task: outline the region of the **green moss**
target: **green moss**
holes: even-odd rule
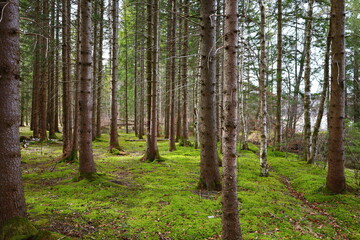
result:
[[[33,235],[37,234],[38,230],[32,225],[30,221],[25,218],[21,217],[14,217],[5,223],[0,231],[0,239],[3,240],[8,240],[25,239]]]

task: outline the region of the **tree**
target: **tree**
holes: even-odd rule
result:
[[[115,149],[121,150],[118,140],[118,134],[117,119],[118,115],[117,92],[118,86],[117,88],[118,66],[118,11],[119,5],[118,0],[112,0],[112,21],[113,19],[112,28],[113,32],[112,37],[113,38],[112,43],[112,81],[111,87],[112,85],[111,96],[111,118],[110,139],[110,150]]]
[[[80,63],[80,78],[79,111],[80,117],[79,122],[80,126],[79,131],[80,129],[79,162],[80,177],[86,178],[90,179],[94,177],[94,173],[96,173],[95,165],[93,157],[92,144],[92,108],[91,85],[91,68],[92,64],[91,49],[91,42],[90,38],[91,32],[91,1],[85,0],[81,0],[80,3],[81,21],[80,28],[81,32]]]
[[[222,239],[229,240],[238,239],[242,239],[239,222],[237,190],[236,161],[236,148],[238,128],[238,100],[237,89],[238,73],[237,75],[238,59],[237,53],[238,45],[238,0],[225,0],[225,30],[224,34],[225,38],[224,47],[225,51],[224,60],[224,107],[227,111],[224,111],[224,122],[223,145],[223,167],[222,190]]]
[[[100,0],[100,9],[99,30],[99,46],[98,67],[98,80],[96,85],[97,87],[97,101],[96,122],[96,137],[100,137],[101,135],[101,110],[102,92],[103,72],[103,62],[102,64],[103,58],[103,45],[104,25],[104,0]]]
[[[1,170],[0,179],[0,230],[5,222],[17,216],[26,217],[26,210],[21,175],[20,163],[19,130],[20,119],[19,98],[20,96],[19,91],[20,77],[19,65],[20,59],[19,52],[19,2],[16,0],[12,0],[7,3],[2,5],[1,11],[0,32],[0,92],[1,90],[0,99],[1,104],[0,111],[0,166]]]
[[[331,90],[329,110],[329,134],[328,157],[328,171],[326,181],[326,186],[331,192],[337,194],[342,192],[346,189],[346,185],[344,169],[344,134],[345,94],[344,90],[345,86],[345,0],[331,0],[331,29],[332,37],[331,54],[332,58],[331,63]]]
[[[311,146],[311,123],[310,116],[311,86],[310,78],[311,70],[310,62],[311,48],[312,26],[313,5],[314,0],[309,0],[308,8],[306,25],[305,32],[305,46],[304,50],[305,54],[305,60],[304,83],[305,87],[304,98],[304,151],[303,153],[305,161],[309,162],[311,157],[310,158],[311,150],[310,152]]]
[[[266,76],[267,72],[266,51],[265,23],[266,16],[265,15],[265,8],[262,0],[258,0],[261,15],[260,32],[260,72],[259,77],[260,99],[260,125],[261,131],[260,154],[260,176],[266,177],[268,176],[269,166],[267,162],[267,110],[266,87]]]
[[[276,112],[276,116],[275,137],[275,143],[274,145],[277,150],[280,150],[281,138],[282,138],[281,129],[281,111],[282,105],[281,107],[282,93],[282,50],[283,52],[282,45],[282,0],[278,0],[277,3],[278,12],[277,17],[277,70],[276,74],[277,86],[277,93]]]
[[[158,19],[159,17],[158,0],[148,0],[147,5],[147,65],[146,69],[147,87],[147,112],[148,116],[147,123],[147,147],[146,152],[142,160],[151,161],[159,160],[160,158],[157,143],[157,96],[158,64],[159,57],[158,52],[159,42]]]
[[[201,155],[200,168],[200,174],[199,189],[215,190],[221,190],[219,167],[218,169],[218,156],[217,147],[216,120],[215,97],[215,87],[216,83],[215,72],[215,60],[216,44],[215,23],[216,4],[216,0],[207,1],[201,0],[200,5],[200,9],[201,29],[200,33],[201,39],[201,61],[200,94],[199,111],[200,127],[199,125]]]
[[[172,0],[171,3],[172,8],[171,9],[171,47],[171,51],[170,49],[171,55],[171,59],[170,82],[170,108],[169,117],[170,115],[169,121],[170,119],[169,128],[169,151],[173,151],[176,150],[175,141],[176,122],[175,115],[175,99],[176,90],[175,92],[176,86],[175,88],[176,80],[176,30],[177,26],[176,15],[177,8],[176,4],[176,0]]]

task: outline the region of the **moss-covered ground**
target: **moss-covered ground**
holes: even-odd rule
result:
[[[149,163],[140,161],[146,146],[145,141],[125,141],[136,139],[133,134],[120,133],[120,145],[126,151],[125,155],[110,154],[108,150],[108,136],[104,135],[93,142],[94,154],[99,178],[91,182],[86,180],[76,181],[78,173],[78,163],[59,162],[54,159],[61,155],[62,146],[60,141],[30,143],[29,147],[22,149],[22,163],[24,184],[29,218],[38,229],[61,233],[74,239],[221,239],[221,194],[217,192],[204,192],[196,189],[199,173],[199,151],[191,147],[177,147],[176,151],[168,153],[168,142],[158,141],[160,153],[164,161]],[[264,178],[259,176],[259,166],[256,146],[251,145],[251,151],[239,151],[238,166],[238,196],[240,204],[240,219],[244,239],[360,239],[360,195],[351,171],[347,172],[347,182],[354,190],[340,195],[330,195],[324,189],[326,170],[318,166],[309,165],[301,161],[294,155],[269,151],[269,162],[271,166],[270,177]],[[21,135],[32,135],[27,129],[21,128]]]

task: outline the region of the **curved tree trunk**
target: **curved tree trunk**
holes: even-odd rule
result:
[[[224,107],[226,110],[224,113],[223,150],[223,167],[222,190],[222,239],[229,240],[242,239],[239,221],[237,192],[236,155],[236,148],[238,128],[238,95],[237,93],[238,73],[237,69],[238,65],[238,58],[237,54],[238,44],[238,0],[225,0],[225,23],[224,34],[225,38],[224,46],[225,50],[224,61]]]
[[[218,164],[219,159],[217,149],[216,118],[215,94],[216,86],[216,68],[215,63],[216,41],[215,25],[216,17],[214,14],[216,13],[216,0],[207,1],[201,0],[200,5],[201,27],[201,68],[199,113],[200,127],[199,125],[201,156],[199,189],[216,190],[221,190],[219,167]]]
[[[0,25],[0,92],[0,100],[1,104],[0,111],[0,167],[1,171],[0,178],[0,229],[7,220],[17,216],[26,217],[26,210],[21,175],[20,160],[19,134],[20,112],[18,100],[20,96],[19,89],[20,80],[19,63],[20,58],[19,39],[19,4],[17,0],[10,0],[3,10],[4,15]]]

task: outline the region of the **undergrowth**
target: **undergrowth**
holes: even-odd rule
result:
[[[125,150],[124,155],[114,155],[109,152],[108,136],[104,134],[93,142],[94,154],[99,178],[91,182],[85,180],[77,181],[78,163],[55,162],[55,158],[61,154],[61,141],[38,143],[34,142],[22,150],[22,162],[24,184],[29,217],[37,228],[61,233],[75,239],[221,239],[221,193],[196,190],[199,176],[199,151],[191,147],[178,146],[176,151],[168,152],[168,141],[158,141],[160,155],[164,161],[149,163],[140,161],[146,147],[146,141],[125,141],[137,139],[131,134],[120,133],[120,146]],[[317,166],[309,165],[299,160],[296,155],[269,151],[269,162],[271,166],[270,177],[264,178],[259,176],[259,162],[256,154],[258,149],[252,144],[249,151],[239,151],[238,164],[238,197],[240,205],[240,221],[244,239],[360,239],[358,228],[360,222],[358,189],[341,195],[331,195],[323,191],[327,171]],[[355,188],[355,184],[349,176],[347,183]],[[21,135],[30,136],[25,130]]]

